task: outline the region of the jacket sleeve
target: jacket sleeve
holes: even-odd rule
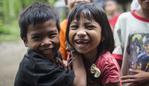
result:
[[[73,71],[69,70],[66,70],[63,68],[62,67],[47,63],[48,64],[44,63],[39,64],[41,65],[37,65],[36,69],[37,73],[34,73],[38,75],[37,76],[38,80],[37,78],[37,83],[38,85],[36,86],[72,86],[74,77]]]
[[[51,63],[47,60],[41,61],[40,59],[39,61],[35,63],[36,62],[26,61],[26,60],[22,63],[21,63],[15,80],[15,85],[13,86],[72,86],[74,78],[74,74],[73,71],[69,70],[65,70],[65,69],[59,66],[55,65],[52,63]]]

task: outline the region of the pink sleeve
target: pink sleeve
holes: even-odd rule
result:
[[[105,55],[101,55],[103,56],[101,57],[100,58],[97,62],[97,68],[98,66],[101,71],[101,74],[100,79],[102,84],[113,83],[121,81],[120,80],[120,70],[118,64],[112,55],[113,54],[109,54]]]
[[[120,54],[112,54],[114,58],[118,60],[122,60],[122,55]]]

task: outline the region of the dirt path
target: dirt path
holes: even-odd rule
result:
[[[19,63],[21,60],[23,56],[26,51],[26,49],[23,44],[22,42],[13,42],[9,43],[0,43],[0,86],[14,86],[14,81],[17,69],[19,65]]]

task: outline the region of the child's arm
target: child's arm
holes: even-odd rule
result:
[[[73,60],[74,58],[73,63],[73,68],[75,76],[74,81],[74,86],[87,86],[86,77],[86,73],[85,69],[81,55],[76,52],[73,52],[72,55]]]
[[[122,83],[130,83],[134,84],[135,82],[135,84],[145,83],[149,81],[149,72],[145,72],[140,70],[132,70],[131,68],[130,72],[134,73],[136,75],[130,75],[122,76],[121,80],[122,78]],[[143,85],[144,84],[142,84],[142,85]]]

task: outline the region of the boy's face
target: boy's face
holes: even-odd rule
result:
[[[59,47],[59,34],[58,30],[56,26],[56,21],[52,20],[49,20],[43,23],[38,24],[33,26],[34,25],[30,25],[28,28],[27,37],[28,38],[24,39],[25,45],[31,49],[35,50],[38,53],[42,55],[51,59],[53,58]]]
[[[116,11],[118,7],[117,6],[116,2],[112,1],[107,1],[105,4],[105,9],[106,13],[111,14]]]
[[[101,35],[102,37],[101,31],[101,27],[97,22],[93,20],[89,20],[86,18],[81,18],[81,19],[77,21],[77,20],[74,19],[71,23],[69,29],[70,27],[69,34],[69,39],[71,44],[76,50],[77,51],[80,53],[84,54],[91,53],[93,51],[97,51],[97,47],[101,41]]]
[[[91,0],[67,0],[67,5],[70,11],[71,10],[79,3],[82,2],[91,2]]]
[[[149,0],[138,0],[139,3],[142,8],[146,10],[149,10]]]

